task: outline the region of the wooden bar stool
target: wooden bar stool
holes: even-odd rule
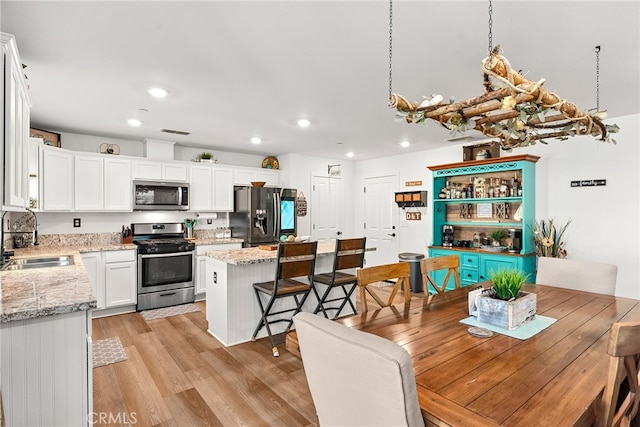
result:
[[[421,260],[421,271],[423,276],[424,290],[425,295],[429,295],[430,288],[435,290],[439,294],[446,292],[447,285],[451,277],[453,277],[455,285],[455,289],[461,288],[459,272],[459,257],[456,255],[449,255],[451,256],[446,256],[427,258]],[[437,280],[434,279],[432,273],[439,270],[446,270],[447,270],[444,278],[441,283],[437,283]]]
[[[290,329],[293,323],[292,317],[300,311],[311,290],[313,281],[317,249],[317,242],[306,242],[302,243],[281,243],[278,248],[278,252],[275,279],[267,282],[254,283],[253,286],[261,312],[261,317],[252,337],[252,341],[255,341],[257,334],[265,326],[272,346],[273,356],[278,357],[279,353],[270,325],[279,322],[287,322],[286,333]],[[276,300],[291,297],[295,302],[295,308],[284,308],[273,311]],[[307,276],[307,283],[295,279]],[[265,306],[261,293],[268,298]],[[289,316],[281,316],[287,313],[293,313]]]
[[[357,276],[353,273],[342,271],[345,270],[359,268],[363,267],[366,241],[366,238],[341,239],[337,239],[334,257],[333,271],[329,273],[316,274],[314,280],[313,291],[318,300],[318,303],[314,311],[314,315],[320,311],[324,314],[325,318],[329,318],[327,311],[336,310],[333,320],[338,318],[341,312],[347,303],[351,306],[354,314],[357,313],[355,306],[351,300],[351,296],[357,286]],[[332,290],[340,287],[342,294],[330,298],[329,295]],[[319,284],[325,286],[324,292],[320,295],[319,289]],[[329,304],[331,303],[340,303],[339,306]]]

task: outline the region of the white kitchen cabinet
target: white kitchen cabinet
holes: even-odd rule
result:
[[[2,401],[4,414],[3,425],[14,426],[90,426],[93,407],[91,325],[91,311],[87,310],[2,323],[0,328],[1,354]]]
[[[88,276],[97,300],[97,305],[96,309],[100,310],[106,308],[105,301],[105,286],[104,267],[102,259],[102,252],[91,252],[81,254],[82,261],[86,272]]]
[[[132,211],[132,169],[131,160],[123,158],[111,157],[104,159],[104,210],[109,211]]]
[[[190,188],[190,211],[199,212],[220,212],[233,210],[233,197],[232,170],[231,168],[202,164],[190,166],[189,178]]]
[[[79,211],[100,211],[104,210],[104,163],[102,157],[95,155],[81,155],[76,153],[74,157],[74,210]]]
[[[0,33],[2,46],[3,68],[2,96],[4,104],[4,116],[1,124],[4,150],[3,156],[4,174],[3,179],[4,191],[3,210],[21,210],[28,206],[29,199],[28,188],[28,154],[31,100],[30,100],[21,62],[14,37],[4,33]]]
[[[232,178],[233,172],[231,168],[219,166],[214,166],[213,171],[213,210],[218,212],[223,211],[233,211],[234,198]]]
[[[42,146],[41,151],[40,179],[41,199],[40,208],[45,211],[71,211],[73,207],[74,165],[74,159],[73,152],[54,147]]]
[[[203,254],[210,251],[219,250],[239,249],[243,245],[240,243],[223,243],[225,244],[203,245],[196,246],[196,257],[195,286],[196,299],[206,299],[206,261],[207,257]]]
[[[103,253],[105,278],[105,302],[106,308],[109,308],[126,305],[133,305],[137,304],[137,281],[136,258],[135,250],[124,250],[122,251],[109,251]]]
[[[189,169],[190,199],[190,210],[196,212],[210,211],[213,206],[213,168],[209,165],[201,165],[191,165]]]
[[[171,162],[165,162],[149,160],[136,160],[134,163],[134,170],[133,175],[134,179],[166,180],[175,181],[187,181],[188,177],[187,163]]]
[[[260,181],[265,181],[265,186],[274,187],[278,187],[280,184],[280,172],[277,170],[261,168],[237,167],[232,168],[234,172],[233,181],[234,185],[251,185],[251,182]]]

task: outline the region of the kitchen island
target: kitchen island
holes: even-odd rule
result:
[[[206,276],[206,316],[208,324],[208,332],[219,340],[227,347],[249,341],[260,319],[260,310],[252,284],[275,279],[275,269],[278,250],[264,250],[256,248],[237,249],[205,252],[207,257]],[[335,246],[335,241],[318,242],[316,265],[315,273],[323,273],[332,271]],[[318,303],[312,291],[304,304],[303,311],[313,311]],[[294,307],[292,298],[277,300],[274,306],[276,311],[281,308]],[[273,333],[283,332],[287,324],[283,322],[271,326]],[[344,315],[353,314],[348,304],[341,313]],[[257,338],[266,336],[266,329],[262,328]],[[342,292],[339,288],[331,292]],[[355,306],[355,292],[352,297]]]
[[[35,247],[37,248],[15,250],[17,257],[29,257],[33,258],[72,255],[73,265],[8,271],[0,271],[0,316],[2,400],[7,425],[53,425],[57,426],[88,425],[88,414],[92,411],[91,358],[91,310],[96,307],[96,299],[83,265],[79,250],[68,247]]]

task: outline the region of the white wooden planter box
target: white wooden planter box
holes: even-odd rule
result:
[[[478,317],[478,321],[505,329],[510,330],[517,328],[529,320],[533,319],[536,313],[537,298],[535,293],[520,292],[518,298],[512,301],[508,301],[492,298],[486,295],[480,295],[477,300]]]

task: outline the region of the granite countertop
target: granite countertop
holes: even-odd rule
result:
[[[7,271],[0,271],[0,323],[4,323],[78,311],[94,309],[97,303],[92,287],[83,265],[80,252],[77,248],[65,247],[38,247],[22,249],[15,249],[15,257],[42,257],[66,255],[72,255],[74,259],[74,264],[69,266]]]
[[[225,238],[221,239],[211,238],[197,238],[191,241],[197,245],[195,246],[202,245],[213,245],[224,244],[243,243],[244,239],[234,238]]]
[[[276,261],[278,250],[263,250],[256,247],[251,248],[247,248],[226,250],[210,251],[203,254],[209,257],[233,265],[245,265],[272,262]],[[318,242],[317,256],[332,255],[335,251],[335,241]]]

